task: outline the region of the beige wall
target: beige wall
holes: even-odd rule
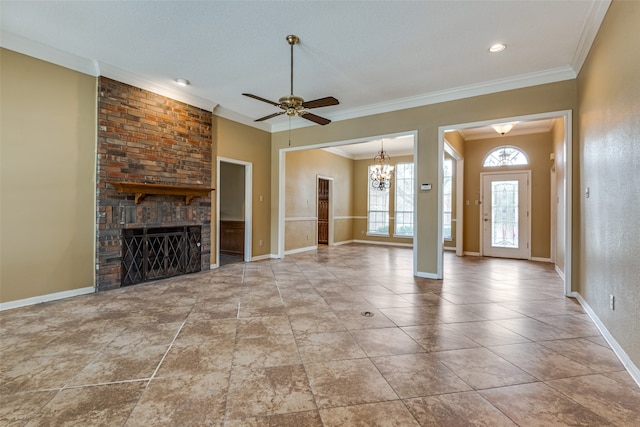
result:
[[[270,234],[271,198],[270,181],[271,177],[270,164],[270,133],[226,119],[214,116],[217,142],[214,148],[214,155],[221,157],[252,163],[252,253],[253,257],[269,255],[269,251],[271,239]],[[215,222],[218,218],[212,218],[212,242],[215,242]],[[216,256],[215,251],[215,245],[212,244],[212,264],[215,263]],[[213,166],[213,177],[214,183],[217,175],[215,162]],[[212,212],[216,212],[215,205],[215,198],[213,198]],[[263,245],[259,246],[262,239]]]
[[[351,240],[351,234],[347,233],[353,229],[352,223],[353,207],[353,187],[354,171],[353,160],[324,151],[324,150],[311,150],[291,151],[286,154],[285,192],[285,250],[289,251],[317,245],[317,177],[334,178],[331,187],[331,199],[333,216],[338,218],[334,223],[334,243]]]
[[[480,218],[481,206],[475,204],[475,200],[479,200],[481,183],[480,174],[484,172],[501,172],[507,170],[531,170],[531,176],[531,257],[546,259],[550,258],[550,171],[551,164],[549,158],[552,151],[551,133],[514,136],[506,135],[502,137],[468,141],[465,143],[464,210],[464,252],[480,253]],[[502,145],[508,145],[520,148],[527,154],[530,164],[526,166],[516,166],[493,168],[486,168],[482,167],[483,160],[490,151]]]
[[[94,286],[95,186],[97,102],[97,82],[96,78],[7,50],[1,49],[0,53],[1,91],[0,104],[1,176],[0,255],[0,303]]]
[[[220,203],[219,220],[245,221],[245,166],[241,164],[226,162],[220,162],[220,180],[221,184],[218,190],[220,194]]]
[[[579,99],[580,155],[581,189],[591,188],[589,199],[579,190],[582,217],[580,223],[581,242],[580,249],[580,281],[577,290],[628,355],[636,366],[640,365],[640,264],[637,260],[640,249],[638,234],[640,223],[636,207],[640,197],[640,51],[640,1],[615,1],[611,5],[585,63],[578,77]],[[616,297],[615,311],[609,308],[609,294]]]
[[[354,233],[353,240],[384,242],[389,243],[412,244],[414,239],[403,237],[392,237],[395,224],[392,218],[389,223],[390,237],[375,235],[367,236],[368,194],[368,188],[371,184],[369,176],[368,167],[373,164],[372,159],[355,160],[354,177]],[[395,196],[395,185],[391,185],[389,192],[390,219],[394,216]],[[411,163],[413,160],[413,156],[393,156],[390,163],[395,166],[398,163]]]
[[[334,122],[327,126],[312,126],[291,130],[291,146],[302,146],[361,139],[367,137],[417,131],[417,141],[416,178],[418,182],[433,182],[433,190],[417,193],[417,270],[419,275],[437,274],[438,245],[437,238],[438,234],[436,218],[438,214],[438,127],[463,123],[468,123],[554,111],[571,110],[575,108],[577,99],[575,79],[555,83],[479,96],[381,114]],[[272,134],[272,182],[271,186],[273,213],[271,220],[272,240],[272,253],[278,253],[277,240],[279,226],[277,213],[279,194],[278,180],[279,162],[279,151],[289,146],[289,131]]]

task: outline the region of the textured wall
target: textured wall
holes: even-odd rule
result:
[[[640,28],[640,1],[613,1],[578,79],[580,141],[581,187],[590,189],[589,198],[580,190],[582,216],[580,224],[581,239],[579,292],[636,365],[640,367],[640,263],[636,260],[640,249],[638,234],[640,223],[636,208],[640,195]],[[616,296],[615,311],[609,308],[609,295]]]

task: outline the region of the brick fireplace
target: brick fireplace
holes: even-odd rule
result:
[[[211,187],[213,140],[212,113],[160,95],[100,76],[98,94],[98,108],[97,191],[97,215],[96,282],[98,291],[113,289],[130,283],[130,278],[123,266],[131,256],[124,256],[124,238],[131,235],[146,235],[154,230],[198,230],[200,241],[190,246],[199,250],[199,260],[190,260],[188,272],[210,269],[211,225]],[[179,253],[183,256],[184,251],[168,250],[167,253]],[[172,261],[164,261],[171,266]],[[158,278],[151,273],[150,278]]]

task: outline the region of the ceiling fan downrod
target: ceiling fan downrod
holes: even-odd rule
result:
[[[299,42],[299,38],[295,35],[291,34],[286,37],[287,42],[290,44],[290,94],[293,98],[293,46]]]

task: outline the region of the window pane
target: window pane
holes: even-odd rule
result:
[[[493,167],[515,165],[528,165],[528,160],[525,153],[521,150],[515,147],[503,146],[495,149],[487,155],[483,163],[483,167]]]
[[[372,186],[369,178],[375,166],[370,165],[368,169],[368,174],[367,178],[368,186],[368,233],[381,234],[389,234],[389,190],[380,190],[373,187]]]
[[[451,216],[452,208],[452,189],[453,167],[452,159],[446,157],[444,161],[443,182],[443,238],[450,240],[452,239],[452,214]]]
[[[497,181],[492,183],[492,204],[491,208],[492,214],[492,232],[491,243],[492,247],[511,248],[518,248],[518,181]]]
[[[414,191],[415,187],[414,180],[414,163],[397,163],[395,171],[395,175],[396,181],[395,186],[396,190],[395,199],[395,228],[394,235],[412,236],[414,227]]]

